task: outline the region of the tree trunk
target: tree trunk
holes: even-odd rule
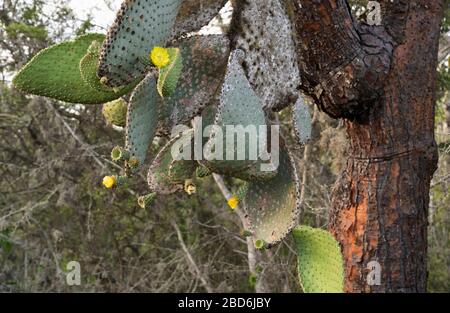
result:
[[[427,276],[427,222],[430,182],[437,165],[437,151],[434,135],[434,117],[438,45],[443,9],[443,0],[380,1],[383,10],[381,27],[355,23],[345,0],[296,0],[295,13],[299,48],[298,55],[305,80],[302,87],[316,102],[323,111],[336,118],[344,118],[351,147],[346,166],[333,191],[332,209],[330,215],[330,229],[342,245],[346,274],[345,291],[350,292],[425,292]],[[381,284],[374,286],[368,278],[371,269],[367,266],[375,260],[381,267]]]

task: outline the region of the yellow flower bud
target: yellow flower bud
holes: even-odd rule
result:
[[[228,205],[229,205],[231,209],[235,210],[237,207],[239,203],[239,202],[238,198],[234,196],[235,197],[230,198],[228,201]]]
[[[117,182],[117,178],[114,176],[106,176],[105,178],[104,176],[103,182],[102,182],[105,188],[110,189],[114,188]]]
[[[170,63],[170,58],[168,50],[166,48],[160,47],[156,46],[158,47],[154,47],[152,51],[151,50],[150,58],[152,62],[156,67],[160,69],[165,67],[166,66]]]
[[[197,190],[195,185],[192,180],[186,180],[185,185],[185,191],[188,195],[192,195],[196,193]]]

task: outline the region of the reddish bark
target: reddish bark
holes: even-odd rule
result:
[[[434,136],[434,114],[439,31],[443,12],[443,0],[381,1],[383,12],[383,26],[358,25],[352,18],[346,0],[295,0],[296,23],[304,90],[314,98],[321,109],[333,117],[344,118],[351,147],[346,167],[334,188],[330,224],[330,229],[341,243],[345,260],[346,280],[345,289],[349,292],[426,292],[427,221],[430,181],[437,165],[437,151]],[[367,264],[372,261],[380,262],[382,277],[380,286],[369,286]]]

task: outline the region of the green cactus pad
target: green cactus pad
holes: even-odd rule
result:
[[[261,148],[267,150],[267,137],[263,137],[265,146],[259,147],[260,136],[264,135],[260,132],[260,126],[266,126],[266,120],[260,101],[253,91],[248,81],[240,64],[240,60],[243,56],[243,51],[237,50],[231,56],[220,98],[220,104],[216,118],[215,124],[218,128],[211,133],[211,138],[205,147],[205,151],[215,151],[215,144],[221,144],[221,137],[223,137],[223,155],[216,154],[215,152],[210,155],[206,154],[205,159],[202,163],[213,172],[246,180],[261,179],[268,179],[276,176],[276,170],[267,170],[262,168],[262,164],[269,165],[270,161],[264,161],[260,159],[258,152]],[[227,134],[230,126],[238,127],[234,130],[243,134],[247,138],[240,138],[234,134],[234,139],[229,145],[227,141],[227,136],[233,136],[232,132]],[[241,144],[245,149],[245,155],[238,156],[238,148]],[[254,131],[250,135],[245,135],[244,130]],[[250,155],[249,151],[256,151],[256,154]]]
[[[173,94],[177,86],[183,67],[182,57],[180,51],[180,49],[176,48],[169,48],[168,51],[170,58],[170,64],[160,70],[157,86],[158,92],[162,98],[169,96]]]
[[[225,36],[219,35],[211,35],[207,36],[195,36],[182,40],[179,47],[183,61],[183,70],[176,89],[172,95],[163,99],[158,99],[161,103],[160,120],[158,130],[160,134],[170,135],[172,128],[177,125],[188,123],[196,116],[200,114],[205,107],[212,104],[216,98],[216,94],[222,84],[226,69],[229,53],[229,41]]]
[[[71,103],[94,104],[100,104],[114,100],[125,94],[112,91],[100,91],[90,86],[81,76],[79,67],[81,59],[85,56],[89,48],[94,41],[102,42],[105,35],[97,34],[90,34],[79,37],[74,40],[61,43],[50,47],[41,51],[23,68],[19,72],[13,79],[13,83],[18,89],[31,94],[47,97]]]
[[[100,52],[101,46],[101,42],[97,41],[93,41],[86,54],[81,60],[79,66],[80,71],[82,79],[92,88],[100,92],[110,93],[114,94],[118,97],[126,94],[132,91],[141,80],[137,80],[124,87],[114,89],[107,86],[101,83],[97,75],[97,69],[98,71]]]
[[[158,103],[157,98],[159,98],[156,88],[155,73],[149,73],[145,79],[137,86],[130,100],[128,108],[126,134],[126,149],[139,160],[140,165],[144,164],[149,146],[151,145],[155,136],[158,119]]]
[[[300,211],[300,205],[299,194],[300,184],[296,167],[286,147],[282,143],[280,147],[279,160],[280,162],[277,175],[269,181],[253,181],[249,182],[247,191],[243,202],[249,224],[255,240],[263,240],[269,247],[279,242],[296,226]]]
[[[142,58],[147,59],[154,46],[163,46],[171,33],[182,0],[150,0],[146,1],[142,0],[126,0],[123,3],[114,23],[111,27],[103,46],[100,59],[100,64],[98,72],[98,76],[107,78],[106,84],[111,87],[119,87],[127,84],[139,77],[143,77],[148,69],[148,65],[141,61]]]
[[[294,131],[298,142],[302,145],[307,143],[311,139],[312,129],[312,121],[311,116],[309,112],[309,109],[305,103],[303,98],[304,97],[300,96],[297,101],[293,109],[293,121]]]
[[[184,0],[179,10],[171,37],[175,39],[187,33],[194,32],[200,29],[208,24],[219,12],[226,4],[227,0]]]
[[[193,132],[192,130],[184,134],[181,134],[173,138],[158,154],[150,167],[148,174],[148,182],[150,190],[159,194],[169,195],[184,189],[184,184],[186,180],[191,179],[194,175],[197,167],[197,163],[193,159],[191,155],[189,160],[178,160],[177,154],[183,152],[178,150],[173,146],[179,142],[184,142],[191,147],[191,154],[193,151]]]
[[[233,44],[232,49],[240,49],[246,52],[243,64],[250,82],[261,101],[265,109],[278,111],[295,102],[298,96],[298,91],[301,81],[296,55],[295,31],[289,13],[293,10],[288,6],[292,6],[291,1],[279,0],[249,0],[245,1],[236,1],[235,14],[233,20]]]
[[[123,99],[118,99],[104,104],[102,110],[103,115],[106,120],[109,124],[117,126],[122,127],[126,126],[127,114],[128,107],[127,102]]]
[[[295,239],[298,252],[298,272],[300,283],[305,293],[343,293],[344,277],[343,260],[340,247],[338,243],[330,233],[321,229],[316,229],[305,226],[299,226],[293,230],[293,235]]]

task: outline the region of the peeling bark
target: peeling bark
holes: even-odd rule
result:
[[[345,259],[346,279],[345,289],[349,292],[426,292],[427,222],[430,182],[437,165],[437,151],[434,135],[434,115],[437,59],[440,24],[443,12],[443,0],[381,1],[383,11],[383,26],[360,25],[353,21],[346,0],[294,0],[295,6],[297,38],[299,43],[298,54],[303,82],[302,88],[313,97],[320,108],[332,117],[344,118],[351,147],[345,170],[335,185],[330,223],[330,229],[341,243]],[[372,260],[381,264],[381,286],[369,286],[367,279],[369,272],[367,266]]]

